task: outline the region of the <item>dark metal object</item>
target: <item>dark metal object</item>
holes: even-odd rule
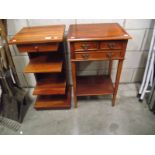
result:
[[[9,48],[6,36],[4,27],[2,22],[0,19],[0,35],[3,41],[4,39],[5,43],[1,48],[0,51],[0,83],[2,91],[0,106],[0,113],[1,117],[7,118],[15,121],[22,122],[26,111],[28,106],[28,102],[27,104],[26,99],[27,92],[19,86],[19,81],[12,58]]]

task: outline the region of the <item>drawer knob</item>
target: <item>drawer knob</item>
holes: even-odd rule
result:
[[[88,59],[89,58],[89,54],[82,54],[82,58],[84,59]]]
[[[114,43],[109,43],[108,46],[111,50],[112,49],[117,45]]]
[[[38,46],[33,47],[36,49],[34,50],[38,50]]]
[[[84,44],[81,46],[84,50],[88,50],[89,46],[88,44]]]
[[[110,60],[112,57],[112,53],[107,53],[107,56]]]

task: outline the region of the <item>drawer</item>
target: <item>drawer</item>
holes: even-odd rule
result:
[[[17,46],[20,52],[37,52],[52,51],[57,51],[58,49],[58,45],[60,44],[56,43],[41,43],[39,44],[19,44],[21,45],[18,44]]]
[[[74,45],[74,51],[84,51],[97,50],[98,48],[98,42],[93,42],[89,41],[91,42],[75,42]]]
[[[123,43],[120,41],[104,41],[100,43],[100,49],[116,49],[114,50],[119,49],[123,49]]]
[[[103,60],[118,59],[122,59],[121,54],[121,52],[120,51],[110,52],[99,52],[93,51],[95,52],[89,52],[85,53],[83,52],[79,52],[75,53],[75,59],[78,60]]]

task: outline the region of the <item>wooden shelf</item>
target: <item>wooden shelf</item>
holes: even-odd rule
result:
[[[77,79],[77,96],[87,96],[100,95],[113,94],[113,86],[111,78],[108,76],[103,75],[101,76],[78,76]]]
[[[66,86],[66,82],[65,77],[63,77],[60,75],[48,75],[44,76],[44,77],[37,80],[37,85],[35,89],[34,90],[33,95],[60,95],[65,94]]]
[[[54,60],[47,55],[48,56],[43,55],[45,56],[40,56],[33,58],[31,58],[31,60],[29,64],[27,66],[24,71],[26,73],[47,73],[56,72],[60,72],[62,71],[62,67],[63,61],[55,59],[56,60]]]
[[[9,44],[24,44],[31,43],[29,44],[35,43],[39,43],[56,42],[62,42],[63,40],[64,33],[65,27],[65,25],[50,25],[46,26],[37,26],[29,27],[25,27],[14,36],[9,42]]]
[[[35,74],[36,82],[37,84],[35,89],[34,90],[33,95],[38,95],[34,108],[38,110],[49,109],[61,109],[70,108],[71,104],[70,103],[70,90],[68,90],[67,82],[66,77],[65,52],[64,45],[63,40],[64,42],[64,37],[65,25],[52,25],[48,26],[43,26],[25,27],[14,36],[9,42],[9,44],[16,44],[17,47],[20,52],[28,52],[29,59],[30,61],[29,63],[24,70],[24,73],[33,73]]]
[[[34,106],[35,109],[40,110],[55,109],[69,109],[71,106],[70,102],[71,96],[70,89],[68,92],[67,90],[67,95],[63,95],[59,96],[61,95],[53,96],[52,95],[46,96],[38,96],[36,102]]]

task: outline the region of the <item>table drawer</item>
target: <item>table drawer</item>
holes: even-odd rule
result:
[[[123,49],[123,43],[120,41],[102,41],[100,44],[100,49],[116,49],[114,50],[119,49]]]
[[[83,52],[79,52],[75,53],[75,59],[78,60],[104,60],[102,59],[106,60],[115,59],[119,59],[123,58],[121,57],[121,53],[120,51],[116,51],[114,52],[89,52],[85,53]]]
[[[52,51],[57,51],[58,49],[58,45],[60,44],[56,43],[42,43],[38,44],[23,44],[17,45],[18,48],[20,52],[37,52]]]
[[[74,51],[84,51],[97,50],[98,48],[98,42],[94,42],[88,41],[90,42],[75,42],[74,45]]]

